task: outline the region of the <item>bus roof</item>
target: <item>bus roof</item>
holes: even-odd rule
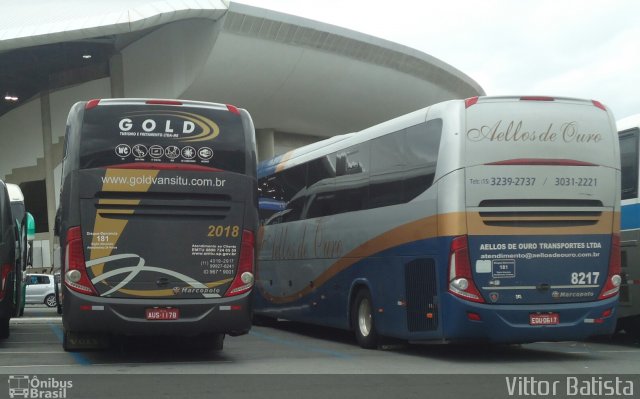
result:
[[[204,107],[232,111],[238,108],[233,105],[199,101],[178,99],[163,99],[141,98],[107,98],[105,99],[95,99],[84,102],[86,107],[90,108],[99,105],[142,105],[146,104],[151,105],[174,105],[191,106]]]
[[[635,127],[640,127],[640,114],[637,114],[621,119],[617,121],[617,127],[618,131],[620,131],[628,129]]]
[[[295,149],[269,160],[264,161],[259,164],[258,171],[258,178],[263,177],[288,168],[331,153],[385,134],[400,129],[415,125],[425,121],[427,112],[430,106],[398,117],[364,129],[360,131],[336,136]]]

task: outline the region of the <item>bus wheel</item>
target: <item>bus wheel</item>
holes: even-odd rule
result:
[[[369,349],[376,349],[378,346],[378,341],[379,339],[375,325],[373,314],[373,309],[371,297],[369,291],[366,289],[360,289],[357,293],[352,303],[351,310],[351,324],[354,330],[357,341],[362,348]]]
[[[623,320],[624,322],[623,327],[626,332],[632,336],[640,338],[640,316],[634,316],[632,317],[628,317]]]
[[[199,336],[196,342],[197,348],[198,349],[206,352],[219,351],[223,350],[225,334],[217,333],[209,333],[207,334],[203,334]]]
[[[261,315],[253,314],[252,321],[252,325],[257,326],[269,327],[273,327],[278,324],[277,323],[277,318],[270,317]]]
[[[4,339],[9,338],[10,334],[9,321],[11,320],[8,318],[4,319],[0,319],[0,339]]]

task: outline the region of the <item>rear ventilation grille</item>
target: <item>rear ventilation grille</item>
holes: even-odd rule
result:
[[[136,192],[101,192],[96,195],[95,206],[96,210],[101,216],[116,219],[147,218],[152,217],[175,218],[195,218],[224,219],[231,211],[233,204],[229,195],[206,195],[175,193],[156,193],[148,192],[144,193]]]
[[[545,199],[498,199],[482,201],[479,206],[481,219],[486,226],[499,227],[548,228],[591,226],[598,223],[602,215],[602,202],[598,200]],[[509,208],[521,208],[516,211]]]
[[[438,326],[438,309],[436,301],[437,295],[437,291],[435,267],[435,263],[433,259],[417,259],[405,265],[406,306],[408,331],[412,332],[437,330]]]

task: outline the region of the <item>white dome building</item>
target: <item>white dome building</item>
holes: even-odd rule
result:
[[[360,129],[437,102],[485,94],[483,89],[473,80],[453,67],[419,51],[381,39],[316,21],[222,0],[112,0],[103,2],[30,0],[27,5],[19,2],[4,6],[0,18],[0,168],[0,179],[20,185],[26,197],[27,208],[35,215],[38,231],[33,265],[49,267],[51,263],[53,221],[58,198],[59,172],[67,112],[74,102],[94,98],[127,97],[178,98],[227,103],[247,109],[254,119],[260,160],[330,136]]]

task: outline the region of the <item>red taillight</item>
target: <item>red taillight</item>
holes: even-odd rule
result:
[[[478,96],[474,96],[476,97],[472,97],[465,99],[465,108],[468,108],[474,105],[478,102],[479,98]]]
[[[606,106],[604,105],[600,102],[596,100],[592,100],[593,105],[605,111],[606,111]]]
[[[79,226],[71,228],[67,231],[65,257],[65,272],[64,277],[65,285],[74,291],[87,295],[98,295],[93,286],[87,274],[84,253],[81,230]]]
[[[4,299],[6,292],[8,281],[8,277],[12,270],[12,265],[10,264],[4,264],[0,270],[0,279],[1,277],[0,284],[0,299]]]
[[[92,109],[98,106],[98,105],[101,100],[99,99],[91,99],[93,100],[89,100],[85,105],[85,109],[88,110]]]
[[[458,297],[470,301],[483,303],[484,301],[473,280],[468,250],[467,235],[455,237],[450,245],[449,270],[449,292]]]
[[[183,105],[183,103],[179,101],[175,100],[158,100],[154,99],[152,100],[146,100],[145,103],[151,105],[172,105],[176,106]]]
[[[608,274],[604,286],[598,298],[601,300],[612,297],[618,294],[621,283],[621,265],[620,242],[620,234],[613,234],[612,237],[611,251],[610,256]]]
[[[254,282],[255,242],[254,233],[245,229],[243,232],[238,269],[235,277],[231,285],[228,289],[225,295],[226,297],[238,295],[248,292],[253,286]]]
[[[235,114],[240,115],[240,112],[238,108],[232,105],[228,104],[226,105],[229,111]]]
[[[472,312],[467,312],[467,318],[472,321],[482,321],[482,319],[480,315],[476,313]]]

